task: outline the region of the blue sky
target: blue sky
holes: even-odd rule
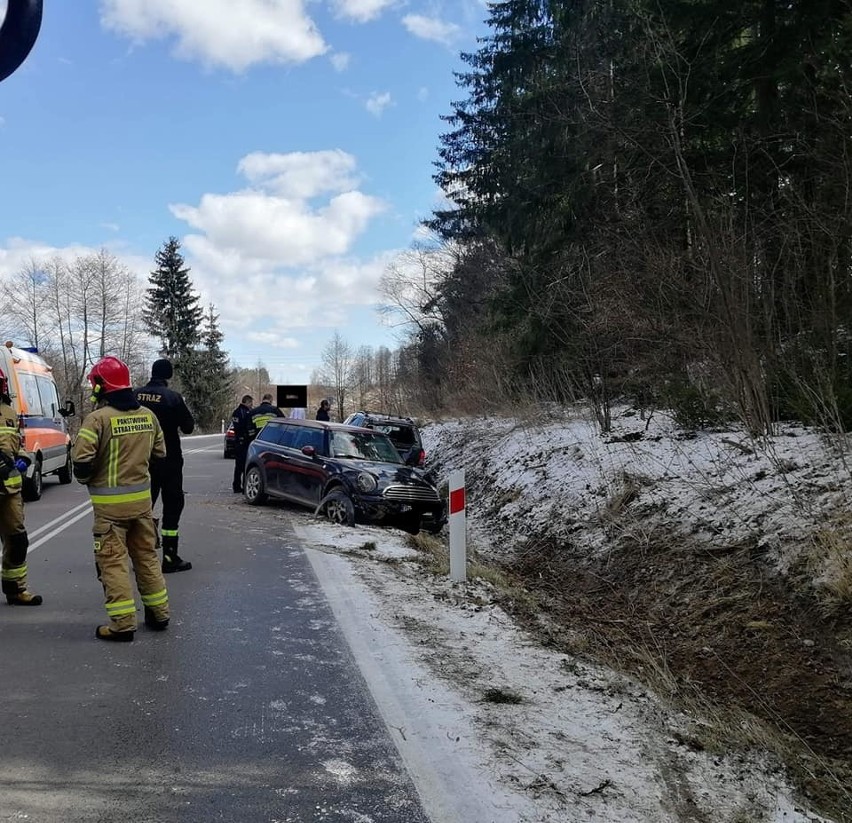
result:
[[[170,234],[180,238],[202,301],[215,303],[233,360],[248,367],[263,359],[277,382],[305,382],[319,361],[321,350],[336,330],[353,346],[397,345],[397,333],[376,314],[378,280],[387,264],[412,243],[420,220],[429,214],[439,194],[432,179],[444,114],[459,95],[452,72],[462,68],[458,52],[473,49],[487,11],[483,0],[80,0],[46,3],[42,33],[27,63],[0,87],[0,275],[9,274],[31,257],[107,247],[144,277],[151,268],[154,252]]]

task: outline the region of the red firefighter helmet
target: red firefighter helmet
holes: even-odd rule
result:
[[[100,386],[100,392],[105,393],[131,388],[131,380],[128,366],[121,360],[113,356],[106,356],[96,363],[89,374],[88,379],[94,388]]]

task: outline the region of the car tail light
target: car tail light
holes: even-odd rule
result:
[[[426,454],[425,450],[421,449],[420,448],[418,456],[418,466],[422,468],[425,466],[426,458]]]

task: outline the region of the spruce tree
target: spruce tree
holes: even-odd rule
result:
[[[203,311],[198,305],[199,297],[194,292],[190,273],[180,252],[181,246],[177,238],[172,235],[155,255],[156,270],[150,274],[145,307],[143,311],[143,320],[151,334],[160,339],[163,355],[175,361],[176,367],[200,340]]]
[[[204,316],[200,339],[201,345],[184,354],[181,364],[180,375],[181,387],[186,399],[196,418],[199,428],[206,431],[215,430],[221,420],[227,417],[231,410],[233,379],[228,367],[228,355],[221,347],[223,336],[218,324],[218,316],[215,312],[215,307],[211,304]]]

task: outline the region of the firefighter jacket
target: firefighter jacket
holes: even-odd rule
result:
[[[22,477],[20,472],[14,465],[17,458],[24,458],[29,464],[30,458],[22,446],[17,414],[10,404],[4,400],[0,400],[0,465],[0,475],[3,479],[0,483],[0,495],[7,495],[20,493],[22,486]]]
[[[163,459],[166,453],[163,434],[156,416],[148,409],[140,406],[134,401],[122,404],[125,408],[120,409],[110,404],[108,399],[84,419],[72,450],[73,471],[79,482],[87,485],[93,505],[109,518],[127,519],[139,516],[151,511],[152,505],[150,489],[149,463],[151,459]]]
[[[169,388],[166,380],[152,378],[146,386],[135,390],[136,398],[140,404],[150,409],[156,416],[163,432],[168,460],[182,457],[182,452],[179,431],[191,435],[195,426],[195,421],[181,394]]]
[[[254,439],[264,427],[268,421],[276,417],[285,417],[280,409],[268,402],[264,402],[250,411],[250,417],[249,433],[250,439]]]
[[[231,419],[233,426],[235,441],[241,445],[245,445],[250,441],[251,419],[251,410],[246,405],[240,404],[234,411]]]

